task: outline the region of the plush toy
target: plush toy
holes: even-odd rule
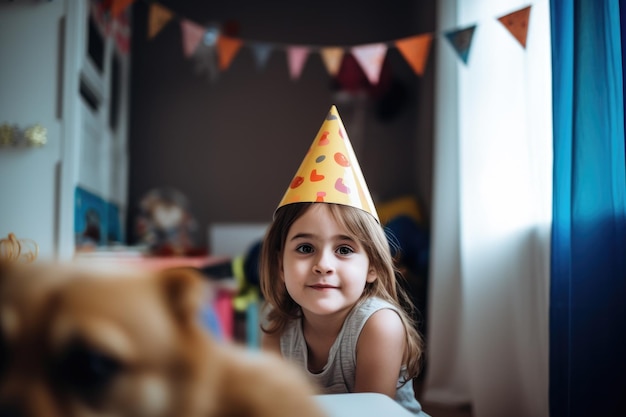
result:
[[[140,214],[137,220],[136,229],[140,242],[147,245],[152,253],[163,255],[186,255],[195,249],[196,244],[194,236],[198,227],[196,221],[190,212],[188,200],[180,191],[170,188],[161,188],[152,190],[145,195],[140,204]]]

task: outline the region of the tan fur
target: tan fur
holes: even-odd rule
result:
[[[58,265],[40,263],[31,265],[0,264],[0,415],[31,417],[86,417],[90,416],[167,417],[323,417],[312,396],[315,392],[298,369],[287,365],[281,358],[214,341],[199,321],[200,305],[205,294],[201,277],[188,270],[172,270],[156,274],[133,271],[101,271],[70,264]]]

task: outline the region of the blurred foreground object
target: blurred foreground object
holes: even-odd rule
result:
[[[314,390],[300,371],[277,356],[245,350],[239,346],[216,341],[203,325],[201,314],[206,280],[188,268],[173,268],[158,272],[121,267],[115,264],[42,263],[0,262],[0,345],[2,349],[2,371],[0,375],[0,416],[42,416],[88,417],[109,416],[253,417],[321,417],[325,415],[315,400]]]

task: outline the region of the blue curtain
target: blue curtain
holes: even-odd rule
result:
[[[619,0],[551,0],[554,132],[553,213],[550,312],[550,417],[573,416],[626,416],[626,172],[625,163],[623,75]]]

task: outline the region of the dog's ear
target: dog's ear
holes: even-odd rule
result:
[[[202,280],[202,276],[196,271],[190,268],[171,268],[165,270],[160,273],[159,281],[167,301],[176,319],[182,323],[190,323],[197,318],[205,293]]]

